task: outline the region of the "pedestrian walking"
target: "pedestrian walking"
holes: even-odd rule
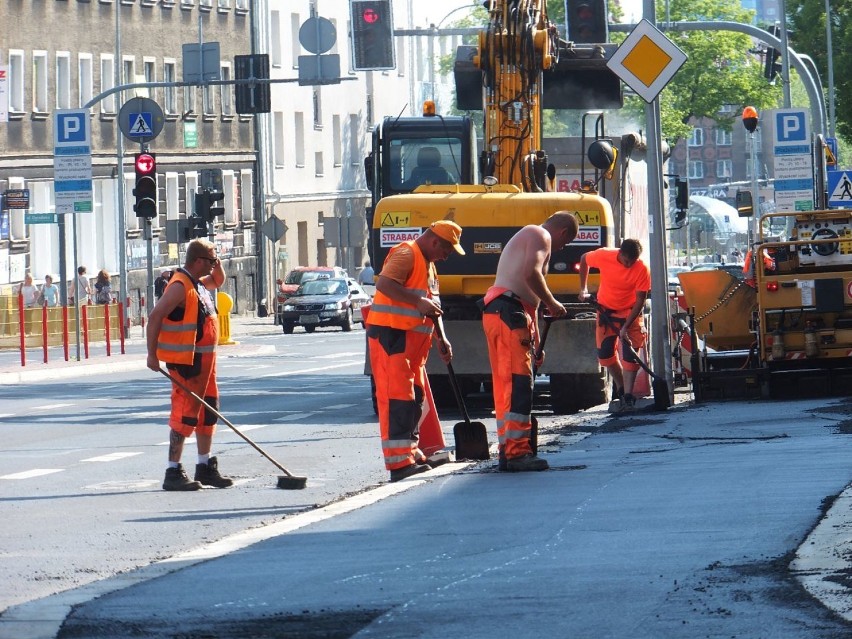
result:
[[[485,295],[482,321],[489,352],[500,458],[499,468],[510,472],[547,470],[547,461],[534,455],[530,444],[534,377],[532,360],[540,342],[536,315],[539,304],[543,303],[551,317],[558,318],[566,314],[564,306],[555,299],[545,280],[551,255],[572,241],[578,233],[578,221],[572,213],[561,211],[550,216],[542,225],[526,225],[508,241],[500,255],[495,281]]]
[[[358,283],[363,286],[364,285],[374,285],[374,271],[369,260],[364,263],[364,267],[358,275]]]
[[[465,255],[460,243],[462,229],[451,220],[434,221],[416,240],[403,242],[391,248],[376,281],[376,295],[367,319],[367,333],[371,366],[375,384],[382,448],[386,468],[390,471],[390,481],[394,482],[431,469],[418,447],[419,439],[418,425],[425,395],[426,374],[425,366],[434,333],[433,318],[441,315],[438,280],[434,262],[445,260],[453,251]],[[439,351],[444,362],[452,361],[452,346],[446,339]]]
[[[612,408],[622,410],[632,410],[635,404],[634,385],[640,366],[634,354],[645,345],[646,335],[642,312],[651,286],[650,270],[647,264],[641,260],[642,246],[637,239],[625,239],[619,249],[601,248],[581,255],[579,275],[581,288],[579,299],[583,301],[589,298],[587,285],[590,268],[597,268],[600,273],[600,283],[596,298],[599,305],[596,338],[597,356],[601,365],[606,367],[616,387],[616,398]],[[611,321],[600,318],[605,313]],[[632,346],[634,353],[627,346]]]
[[[94,286],[95,290],[95,300],[97,304],[109,304],[112,300],[110,275],[105,269],[101,269],[96,276],[96,281]]]
[[[44,278],[44,283],[41,292],[41,298],[48,307],[56,307],[59,302],[59,290],[58,286],[54,284],[52,276],[48,274]]]
[[[35,286],[32,274],[27,272],[23,281],[18,290],[22,297],[24,307],[29,308],[37,306],[37,300],[39,293],[38,288]]]
[[[77,275],[74,281],[71,282],[68,292],[69,298],[69,303],[74,304],[77,295],[77,291],[80,291],[79,304],[91,304],[92,289],[88,278],[86,274],[87,270],[85,266],[79,266],[77,269]]]
[[[225,282],[225,273],[214,244],[204,239],[195,239],[188,245],[184,267],[175,271],[161,299],[156,303],[149,316],[147,330],[147,367],[160,372],[160,361],[164,362],[174,378],[218,410],[219,398],[216,376],[216,348],[219,338],[218,316],[212,293]],[[200,489],[202,485],[224,488],[233,485],[233,479],[220,475],[217,457],[210,455],[217,418],[174,381],[172,385],[168,462],[163,489],[169,491],[191,491]],[[198,459],[193,482],[189,479],[180,462],[186,438],[195,433]]]

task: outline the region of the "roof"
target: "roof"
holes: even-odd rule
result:
[[[739,216],[737,209],[723,201],[705,196],[695,195],[689,195],[691,213],[701,212],[706,214],[712,218],[716,226],[718,232],[722,234],[748,234],[748,218],[743,218]],[[692,207],[697,207],[700,211],[694,211]]]

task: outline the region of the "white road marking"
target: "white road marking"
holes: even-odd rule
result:
[[[332,359],[342,357],[348,357],[355,356],[364,355],[364,352],[344,352],[342,353],[337,353],[315,356],[311,358],[314,359],[319,360],[326,359]]]
[[[117,452],[94,457],[81,460],[83,462],[109,462],[143,454],[140,452]]]
[[[264,377],[278,377],[299,375],[303,375],[309,373],[325,371],[348,367],[359,363],[363,364],[363,362],[358,362],[356,359],[348,362],[332,365],[313,368],[306,368],[288,372],[280,372],[264,375]]]
[[[317,412],[305,412],[301,413],[297,413],[290,415],[288,415],[278,418],[272,421],[278,422],[282,422],[293,421],[304,418],[311,417],[317,414]]]
[[[32,470],[0,476],[0,480],[5,479],[13,480],[22,479],[27,479],[52,474],[65,471],[63,469],[32,469]]]
[[[0,419],[11,417],[13,417],[16,415],[12,413],[7,413],[5,414],[0,414]]]
[[[354,404],[348,403],[350,404],[341,404],[326,406],[325,409],[328,410],[341,410],[354,407],[358,404]]]
[[[75,405],[71,403],[57,403],[55,404],[49,404],[33,406],[28,410],[40,410],[42,411],[47,410],[51,410],[59,408],[63,408]]]

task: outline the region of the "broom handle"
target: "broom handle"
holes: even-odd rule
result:
[[[214,414],[246,442],[288,476],[293,477],[290,472],[268,454],[259,446],[244,434],[218,411],[184,384],[171,375],[165,370],[160,367],[159,371],[176,385],[191,396]]]
[[[448,375],[457,403],[459,409],[466,423],[470,423],[470,420],[451,362],[447,362]],[[441,343],[440,347],[445,354],[447,350],[445,343],[445,339],[442,320],[440,316],[432,318],[436,332]]]

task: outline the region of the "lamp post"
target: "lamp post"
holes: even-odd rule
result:
[[[759,226],[760,222],[759,209],[759,191],[757,173],[758,168],[757,159],[755,131],[757,127],[759,118],[756,108],[748,106],[743,109],[742,118],[743,124],[749,135],[751,143],[750,159],[752,170],[752,223],[749,227],[748,240],[749,247],[756,242],[759,234]]]
[[[834,84],[833,61],[833,53],[831,23],[831,15],[830,0],[825,0],[826,18],[827,61],[828,89],[829,112],[828,115],[828,133],[830,137],[835,138],[835,107]]]
[[[471,10],[478,7],[474,4],[467,4],[453,9],[449,12],[438,22],[437,27],[434,23],[430,24],[430,29],[432,33],[429,38],[428,49],[428,55],[430,63],[430,78],[431,96],[433,103],[435,100],[435,76],[436,78],[435,62],[434,39],[440,35],[440,30],[444,22],[452,15],[462,10]]]

